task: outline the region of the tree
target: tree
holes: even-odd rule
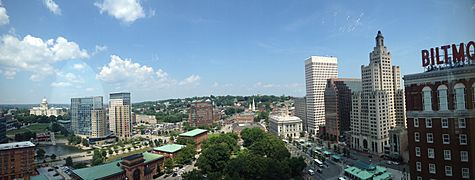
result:
[[[93,166],[103,164],[104,160],[104,158],[100,150],[96,149],[97,150],[94,150],[93,158],[92,159],[92,163],[91,165]]]
[[[228,146],[224,143],[221,143],[217,144],[213,144],[207,148],[203,150],[202,154],[201,155],[196,164],[199,169],[205,174],[209,175],[215,173],[219,174],[222,173],[223,169],[226,165],[230,157],[230,151],[231,151]]]
[[[254,143],[255,142],[260,140],[264,138],[265,134],[260,128],[246,128],[241,131],[241,137],[244,142],[243,141],[243,146],[246,147],[247,147]]]
[[[292,157],[288,159],[288,163],[291,171],[291,176],[294,177],[298,177],[302,171],[307,165],[305,162],[303,157]]]
[[[164,165],[166,173],[168,173],[172,172],[172,170],[174,166],[174,162],[172,158],[167,158],[166,160],[165,158]]]
[[[182,176],[184,180],[200,180],[204,179],[203,176],[202,172],[200,171],[195,169],[195,170],[188,172],[184,173]]]
[[[178,152],[176,158],[175,156],[175,160],[176,164],[182,164],[180,165],[189,164],[191,163],[194,156],[196,152],[196,149],[194,144],[187,144],[186,147],[185,147]]]
[[[71,157],[69,156],[64,160],[66,161],[65,166],[69,166],[69,167],[73,166],[73,161]]]
[[[114,153],[112,149],[108,149],[108,154],[111,155]]]
[[[53,154],[50,156],[51,160],[55,160],[57,156],[54,154]]]
[[[89,143],[87,139],[82,139],[82,145],[86,147],[89,147]]]
[[[238,137],[236,134],[232,133],[228,133],[224,134],[218,134],[220,135],[210,137],[208,140],[203,143],[202,148],[205,149],[211,145],[214,144],[225,143],[231,151],[230,153],[233,152],[237,152],[239,149],[237,142],[238,144]]]
[[[43,150],[44,149],[38,148],[36,152],[37,156],[37,158],[42,159],[43,159],[45,155],[45,151]]]
[[[265,134],[265,138],[262,139],[252,144],[249,148],[250,152],[255,154],[264,156],[276,159],[284,159],[290,157],[290,153],[289,152],[285,146],[284,142],[282,141],[277,137],[271,134]]]
[[[103,158],[104,156],[104,159],[107,155],[107,150],[101,150],[101,154]]]

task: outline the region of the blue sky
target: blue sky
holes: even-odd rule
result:
[[[0,14],[0,103],[39,103],[44,96],[52,103],[68,103],[71,97],[77,97],[101,95],[107,98],[109,92],[130,91],[134,102],[149,100],[209,95],[241,95],[264,94],[303,96],[305,92],[304,79],[304,60],[311,55],[329,55],[338,57],[340,77],[360,78],[360,65],[369,63],[368,56],[374,45],[374,39],[379,29],[385,37],[385,43],[392,54],[393,64],[401,66],[402,74],[421,72],[420,50],[438,46],[475,40],[475,0],[441,1],[430,0],[412,1],[286,1],[282,0],[262,1],[241,0],[231,1],[131,0],[100,0],[90,1],[34,0],[29,1],[3,0]]]

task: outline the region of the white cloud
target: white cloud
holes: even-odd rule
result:
[[[54,14],[57,15],[61,15],[61,10],[57,4],[52,0],[44,0],[44,3],[49,10]]]
[[[271,88],[275,86],[274,84],[266,83],[258,82],[254,85],[257,87],[262,88]]]
[[[94,5],[99,8],[101,14],[105,12],[109,15],[127,24],[132,23],[136,20],[140,18],[144,18],[145,14],[142,5],[141,5],[139,0],[104,0],[101,2],[95,2]]]
[[[116,55],[111,55],[110,62],[101,68],[100,72],[96,75],[96,79],[100,80],[111,85],[116,88],[120,87],[119,89],[127,88],[128,89],[140,88],[153,89],[168,87],[178,85],[186,85],[191,84],[196,85],[198,80],[201,78],[197,75],[192,75],[183,80],[179,82],[177,80],[170,78],[168,73],[161,69],[155,70],[151,67],[134,62],[130,59],[123,59]]]
[[[92,54],[93,56],[99,53],[107,50],[109,48],[106,46],[96,45],[95,48],[95,50]]]
[[[84,63],[77,63],[79,64],[75,64],[74,63],[73,68],[77,70],[81,70],[85,68],[87,65]]]
[[[86,88],[87,93],[88,92],[91,92],[95,90],[95,88]]]
[[[198,75],[192,75],[179,82],[179,85],[184,85],[197,84],[200,79],[200,76]]]
[[[30,78],[30,79],[35,81],[43,79],[45,76],[54,74],[55,70],[53,66],[54,63],[61,61],[74,59],[89,58],[89,55],[86,50],[80,49],[79,45],[74,42],[69,41],[63,37],[57,37],[56,40],[52,39],[44,41],[42,39],[28,35],[22,39],[18,39],[17,37],[7,34],[2,36],[0,40],[0,68],[4,70],[8,69],[16,72],[22,70],[28,71],[33,73]]]
[[[218,87],[219,85],[219,83],[218,82],[214,82],[212,86],[214,87]]]
[[[153,67],[143,66],[138,63],[133,63],[131,59],[122,59],[116,55],[111,55],[111,59],[109,63],[105,66],[103,66],[100,72],[96,77],[99,80],[110,83],[115,83],[123,81],[145,82],[151,79],[154,73]]]
[[[7,14],[6,8],[2,6],[0,6],[0,26],[3,25],[5,25],[9,23],[9,16]]]
[[[53,87],[68,87],[85,83],[85,80],[80,76],[76,75],[72,73],[58,72],[57,75],[57,80],[50,85]]]

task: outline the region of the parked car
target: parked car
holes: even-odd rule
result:
[[[312,169],[309,169],[308,172],[309,175],[313,176],[315,173]]]

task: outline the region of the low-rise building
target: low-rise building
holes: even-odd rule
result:
[[[290,138],[288,137],[295,139],[300,138],[300,132],[303,132],[302,124],[302,120],[299,118],[295,116],[290,116],[286,115],[278,116],[272,115],[274,116],[270,116],[269,125],[269,131],[274,134],[280,137],[285,138]]]
[[[387,180],[392,179],[391,174],[386,168],[380,166],[376,166],[371,164],[367,164],[363,162],[358,160],[354,165],[355,166],[347,166],[344,170],[344,175],[348,177],[355,180]]]
[[[236,123],[253,123],[254,121],[254,117],[255,117],[254,113],[238,113],[240,114],[235,114],[233,119],[234,119],[235,124]]]
[[[184,148],[185,146],[186,145],[174,144],[166,144],[166,145],[158,147],[153,148],[153,153],[164,155],[167,158],[174,158],[180,150]]]
[[[196,129],[180,134],[179,135],[179,136],[184,138],[188,138],[192,139],[195,143],[197,151],[200,151],[201,149],[201,143],[206,140],[208,139],[208,131],[204,129]]]
[[[237,134],[240,135],[240,133],[243,129],[250,128],[259,128],[264,131],[265,131],[265,128],[259,124],[258,123],[254,123],[244,124],[243,124],[236,123],[232,124],[232,132]]]
[[[53,108],[55,107],[48,108],[48,103],[46,99],[44,97],[39,107],[34,107],[31,109],[30,110],[30,114],[33,115],[37,115],[52,116],[56,116],[56,117],[60,115],[63,116],[67,114],[67,113],[66,109],[62,108]]]
[[[144,115],[136,114],[135,117],[135,123],[142,123],[154,125],[157,124],[157,118],[156,120],[155,116],[149,115]]]
[[[102,179],[111,180],[121,180],[125,179],[138,180],[150,180],[163,169],[164,156],[163,155],[146,152],[132,155],[126,157],[121,160],[117,160],[110,163],[105,164],[91,167],[73,170],[71,175],[73,180],[104,180]]]
[[[29,180],[31,175],[36,175],[34,159],[35,159],[35,146],[32,142],[28,141],[18,142],[12,143],[0,144],[0,179],[12,180],[15,179],[22,179]]]

